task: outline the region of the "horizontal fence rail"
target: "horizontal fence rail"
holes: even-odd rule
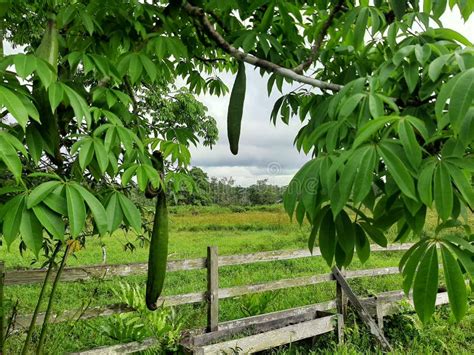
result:
[[[309,286],[321,283],[335,281],[332,273],[329,273],[312,276],[308,276],[290,279],[286,279],[258,284],[218,289],[218,299],[224,299],[245,295],[289,288]],[[73,310],[62,312],[61,314],[53,315],[54,322],[64,322],[69,320],[77,314],[83,320],[103,316],[132,312],[135,310],[122,304],[115,304],[105,306],[89,308],[81,314],[80,310]],[[166,306],[174,306],[206,302],[206,292],[197,292],[193,293],[183,294],[160,297],[158,304],[163,304]],[[347,279],[398,274],[399,272],[398,267],[390,267],[388,268],[379,268],[347,271],[343,273]],[[31,315],[17,316],[17,327],[23,327],[28,326],[31,319]],[[40,313],[37,320],[38,324],[41,324],[44,314]]]
[[[128,264],[93,265],[78,267],[69,267],[64,269],[60,280],[69,282],[83,280],[89,280],[97,278],[108,278],[118,276],[122,277],[136,275],[145,274],[147,270],[147,263],[132,263]],[[254,263],[259,262],[268,262],[303,258],[321,256],[319,248],[315,248],[312,254],[307,250],[281,251],[258,252],[251,254],[219,256],[218,261],[219,267]],[[5,278],[4,283],[6,286],[39,283],[44,281],[46,269],[32,269],[24,270],[20,269],[12,270],[7,269],[5,273]],[[195,258],[197,259],[179,260],[172,260],[167,263],[167,271],[170,272],[206,269],[207,258]],[[413,244],[401,244],[389,246],[385,248],[375,245],[371,246],[371,251],[376,252],[392,252],[408,250]]]

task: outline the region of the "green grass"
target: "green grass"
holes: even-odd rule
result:
[[[307,248],[308,225],[300,227],[295,223],[291,223],[280,206],[266,206],[250,209],[244,212],[234,212],[229,208],[203,207],[180,207],[172,208],[170,219],[170,259],[179,259],[201,257],[205,256],[207,245],[218,245],[220,255],[250,253],[259,251]],[[230,287],[329,272],[329,268],[320,257],[225,267],[220,268],[220,287]],[[91,307],[115,303],[119,301],[112,291],[123,281],[145,287],[145,275],[60,284],[55,304],[55,312],[79,308],[90,301]],[[148,254],[146,247],[141,247],[136,235],[131,232],[121,231],[109,237],[88,239],[85,248],[75,253],[75,257],[67,263],[71,266],[97,264],[102,262],[101,245],[107,249],[107,263],[146,262]],[[92,320],[76,322],[72,331],[67,323],[51,326],[53,337],[49,342],[51,353],[80,350],[116,342],[101,335],[97,328],[107,323],[106,317]],[[331,282],[317,285],[277,291],[261,312],[270,312],[325,301],[335,297],[335,287]],[[206,286],[206,270],[168,273],[165,285],[165,295],[204,291]],[[357,293],[362,296],[401,288],[401,277],[396,275],[381,277],[363,278],[349,281]],[[19,314],[31,313],[34,308],[40,285],[6,287],[5,294],[10,305],[18,301]],[[245,306],[265,296],[246,296],[237,298],[222,300],[220,304],[220,321],[246,317]],[[351,269],[397,266],[402,252],[373,253],[364,266],[355,258]],[[28,251],[21,257],[17,251],[18,245],[14,245],[8,253],[3,246],[0,250],[0,259],[5,260],[7,267],[40,267],[43,258],[32,265],[33,257]],[[188,327],[196,327],[205,325],[206,314],[204,304],[180,306],[177,312],[183,316]],[[8,344],[9,353],[17,353],[24,336],[18,335],[9,339]],[[434,217],[430,215],[427,234],[434,230]],[[132,251],[123,249],[130,241],[137,247]],[[357,345],[346,344],[348,353],[357,350]],[[335,349],[329,340],[324,344],[328,352]],[[473,326],[472,317],[468,317],[468,325]],[[394,238],[395,232],[390,232],[388,238]],[[293,351],[287,347],[277,351]],[[405,347],[416,346],[403,343]]]

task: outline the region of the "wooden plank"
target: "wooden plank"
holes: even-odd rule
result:
[[[207,252],[207,320],[207,332],[213,332],[218,330],[219,296],[218,287],[219,289],[218,277],[218,248],[216,246],[208,247]]]
[[[344,326],[345,326],[344,322],[344,318],[342,314],[336,314],[337,320],[337,325],[336,334],[338,342],[338,344],[342,344],[344,341]]]
[[[325,282],[334,281],[334,276],[330,273],[324,274],[287,279],[258,284],[232,287],[219,290],[219,298],[222,299],[250,294],[295,287],[309,286]],[[400,273],[398,267],[392,267],[390,268],[379,268],[373,269],[348,271],[345,273],[346,279],[350,279],[354,278],[387,275]]]
[[[193,354],[204,355],[209,355],[214,354],[219,355],[223,353],[236,351],[240,354],[249,354],[287,344],[329,332],[333,330],[335,326],[336,316],[329,316],[304,322],[259,334],[211,345],[196,348]]]
[[[288,260],[301,258],[321,256],[320,249],[315,247],[312,253],[307,249],[288,251],[289,250],[279,251],[260,252],[246,255],[231,255],[219,257],[219,265],[222,266],[239,265],[260,262],[267,262],[283,260]],[[397,245],[391,245],[386,248],[381,247],[377,245],[371,245],[371,252],[392,252],[408,250],[413,244],[409,243]]]
[[[84,351],[79,352],[69,353],[71,355],[109,355],[122,354],[133,353],[145,350],[157,345],[157,341],[156,338],[147,338],[146,340],[122,344],[111,346],[106,346]]]
[[[336,308],[336,302],[334,300],[326,302],[287,310],[256,316],[240,319],[224,322],[219,324],[219,329],[217,333],[222,332],[229,336],[234,335],[246,329],[246,327],[268,320],[273,320],[278,322],[279,319],[283,319],[290,313],[294,315],[303,314],[306,312],[313,312],[330,310]],[[133,349],[137,343],[142,344],[146,342],[150,342],[150,347],[154,345],[153,338],[149,338],[144,341],[106,347],[101,347],[97,349],[89,350],[94,352],[80,352],[75,354],[89,354],[94,355],[105,354],[114,354],[118,352],[108,353],[108,351],[123,351],[123,349]],[[399,309],[398,305],[393,305],[394,307],[389,309],[386,306],[404,298],[404,291],[388,291],[378,295],[377,297],[388,301],[384,303],[383,312],[384,315],[392,314]],[[185,332],[199,337],[208,337],[207,342],[203,340],[202,344],[207,344],[215,340],[219,340],[219,337],[213,337],[213,333],[204,333],[206,329],[196,329]],[[446,291],[437,295],[436,305],[439,305],[448,303],[448,297]],[[361,300],[365,305],[370,304],[374,304],[376,297],[370,297]],[[370,314],[375,315],[375,311],[373,309]],[[239,330],[236,332],[231,331],[235,328]],[[144,348],[139,348],[139,350],[144,350]],[[121,346],[127,346],[124,348]]]
[[[335,280],[332,274],[321,274],[321,275],[301,277],[299,278],[280,280],[266,283],[226,288],[218,290],[218,299],[222,299],[267,291],[273,291],[286,288],[306,286]],[[174,306],[197,303],[206,301],[206,292],[192,293],[160,297],[159,304],[164,303],[165,306]],[[86,312],[84,317],[80,318],[84,319],[128,312],[131,310],[123,309],[118,305],[105,306],[92,308]],[[346,272],[348,278],[376,276],[398,272],[398,268],[386,268],[350,271]],[[63,322],[72,319],[74,315],[78,315],[78,310],[70,310],[54,316],[56,322]],[[20,329],[25,321],[31,318],[29,314],[24,316],[18,316]],[[40,314],[37,321],[42,319]]]
[[[341,286],[343,290],[363,321],[368,325],[370,331],[376,338],[380,343],[383,349],[387,351],[392,351],[392,348],[381,330],[375,322],[369,313],[352,290],[344,277],[336,265],[332,268],[333,274],[337,281]]]
[[[192,346],[203,346],[243,332],[249,332],[252,334],[264,332],[285,326],[315,319],[318,311],[327,311],[335,307],[335,300],[326,302],[275,312],[224,322],[219,324],[219,330],[211,333],[193,334],[184,342]]]
[[[69,267],[64,269],[60,280],[69,282],[71,281],[86,280],[101,278],[107,278],[118,276],[122,277],[147,273],[147,263],[131,263],[129,264],[105,265],[101,264],[78,267]],[[258,262],[268,262],[282,260],[288,260],[306,257],[321,256],[320,251],[316,247],[312,255],[308,250],[278,251],[262,252],[244,255],[231,255],[219,257],[218,262],[220,266],[240,265]],[[7,270],[5,277],[5,285],[17,285],[37,283],[43,282],[46,270],[42,269],[38,269],[24,270],[18,269],[16,270]],[[167,263],[167,272],[203,269],[206,267],[206,258],[195,258],[197,259],[177,260],[172,260]],[[402,244],[400,245],[394,245],[384,248],[375,245],[371,248],[373,252],[384,252],[408,250],[412,244]]]
[[[305,286],[312,285],[333,280],[331,274],[323,274],[321,275],[309,276],[301,277],[290,279],[286,279],[264,283],[251,285],[239,286],[229,288],[221,289],[219,291],[219,298],[223,299],[233,297],[249,294],[271,291],[288,288]]]
[[[336,308],[338,316],[337,331],[337,336],[339,344],[343,343],[344,339],[343,337],[344,333],[345,319],[347,316],[347,297],[343,291],[341,285],[336,281]]]

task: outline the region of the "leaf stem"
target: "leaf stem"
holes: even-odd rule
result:
[[[36,322],[37,317],[39,313],[40,307],[43,299],[47,284],[51,276],[53,268],[55,258],[61,247],[61,242],[58,242],[54,251],[51,256],[47,271],[38,299],[28,330],[21,354],[26,355],[28,348],[29,343],[31,339]]]
[[[43,354],[43,348],[48,326],[53,304],[55,292],[59,283],[60,278],[68,257],[70,249],[70,244],[67,244],[61,263],[54,280],[49,298],[48,305],[46,310],[42,327],[38,344],[36,352],[39,355]]]

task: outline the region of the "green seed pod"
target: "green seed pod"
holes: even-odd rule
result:
[[[146,290],[146,304],[149,310],[156,310],[158,306],[157,301],[162,291],[164,283],[166,272],[168,252],[168,241],[169,237],[168,230],[168,212],[167,208],[166,195],[164,190],[161,187],[158,192],[155,213],[153,229],[150,242],[148,265],[148,274]],[[163,166],[163,162],[161,154],[154,154],[157,161],[156,167],[159,171]]]
[[[49,21],[41,42],[39,46],[36,51],[36,55],[40,58],[46,60],[55,70],[57,73],[58,63],[58,54],[59,50],[58,41],[58,32],[56,26],[56,21],[54,15],[50,15]]]
[[[229,103],[227,122],[227,128],[230,147],[231,152],[235,155],[238,153],[238,148],[240,135],[243,110],[246,88],[246,81],[245,66],[244,62],[240,61],[236,78],[232,90]]]

